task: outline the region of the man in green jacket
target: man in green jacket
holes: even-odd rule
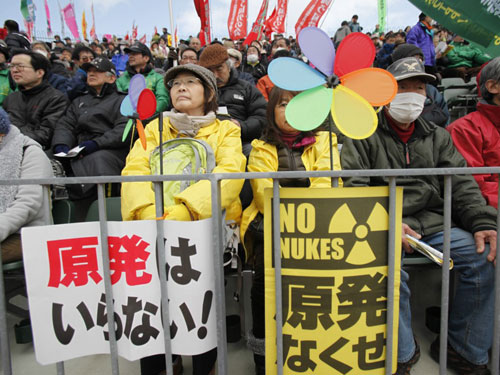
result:
[[[9,79],[9,73],[7,63],[9,56],[9,50],[6,44],[3,40],[0,40],[0,108],[3,102],[6,97],[12,90]]]
[[[482,52],[479,48],[469,44],[460,36],[456,35],[450,44],[453,48],[446,55],[447,64],[444,72],[443,73],[443,77],[459,77],[463,78],[465,82],[469,81],[471,77],[475,77],[479,72],[483,64],[491,60],[491,56]]]
[[[452,179],[452,210],[451,255],[456,269],[460,274],[455,296],[450,310],[447,353],[449,366],[461,374],[487,375],[488,351],[492,344],[494,313],[494,264],[496,257],[496,209],[487,205],[472,175],[454,175]],[[467,167],[466,162],[454,146],[451,137],[446,130],[426,121],[420,116],[425,102],[425,83],[436,78],[427,74],[421,61],[413,57],[397,60],[388,69],[398,81],[398,93],[392,102],[379,113],[379,125],[375,133],[367,139],[361,140],[346,139],[343,145],[341,159],[343,169],[386,169]],[[397,178],[397,185],[404,187],[403,204],[402,243],[407,252],[411,251],[404,236],[410,234],[441,250],[443,246],[443,209],[444,195],[443,178],[439,176],[424,175],[415,177],[403,176]],[[408,274],[401,269],[399,330],[398,335],[398,369],[396,374],[409,374],[411,368],[419,358],[420,351],[412,332],[409,299]],[[353,177],[344,180],[344,186],[388,186],[388,177]],[[439,338],[431,346],[431,356],[439,361]]]
[[[163,76],[155,71],[153,65],[151,63],[152,56],[148,47],[142,43],[136,41],[132,46],[125,48],[124,52],[128,54],[129,58],[125,72],[121,74],[116,82],[118,90],[124,92],[128,92],[131,78],[136,74],[142,74],[145,78],[147,88],[152,90],[156,97],[157,105],[156,113],[165,111],[168,107],[170,102],[169,96],[163,81]]]

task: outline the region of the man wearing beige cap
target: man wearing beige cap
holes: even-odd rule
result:
[[[217,43],[205,47],[201,55],[199,61],[200,65],[210,70],[215,76],[217,81],[218,91],[219,115],[227,114],[241,129],[243,149],[244,154],[248,156],[251,149],[250,143],[254,139],[260,138],[262,130],[266,121],[266,110],[267,102],[259,91],[251,84],[238,78],[238,72],[233,68],[227,51],[225,47]]]

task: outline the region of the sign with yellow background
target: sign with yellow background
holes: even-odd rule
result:
[[[364,188],[308,189],[300,188],[280,188],[280,221],[281,243],[284,374],[320,374],[385,375],[387,299],[389,204],[389,189],[385,187]],[[266,194],[264,222],[265,228],[265,258],[266,374],[276,374],[275,272],[272,251],[272,189],[267,189]],[[394,333],[392,363],[392,372],[396,371],[401,249],[401,225],[396,225],[395,236],[395,272]],[[402,188],[396,188],[396,223],[400,224],[402,220]]]

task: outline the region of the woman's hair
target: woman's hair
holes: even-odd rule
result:
[[[217,113],[218,107],[217,97],[217,93],[205,82],[204,78],[200,76],[193,72],[185,72],[181,71],[178,73],[187,73],[191,74],[200,79],[202,85],[204,89],[204,116],[211,112]]]
[[[500,82],[500,57],[498,57],[493,59],[484,66],[480,73],[479,86],[481,95],[484,99],[488,101],[492,101],[494,95],[488,91],[486,87],[486,83],[488,80],[492,80],[496,82]]]

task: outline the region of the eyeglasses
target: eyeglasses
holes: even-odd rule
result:
[[[21,72],[25,70],[26,69],[35,69],[31,66],[30,66],[19,64],[12,64],[12,63],[8,65],[9,70],[17,70]]]
[[[185,79],[184,80],[180,79],[173,79],[167,82],[167,87],[171,89],[176,88],[176,89],[180,88],[181,85],[184,85],[186,87],[191,88],[197,85],[197,84],[201,84],[201,80],[195,77],[191,78]]]

